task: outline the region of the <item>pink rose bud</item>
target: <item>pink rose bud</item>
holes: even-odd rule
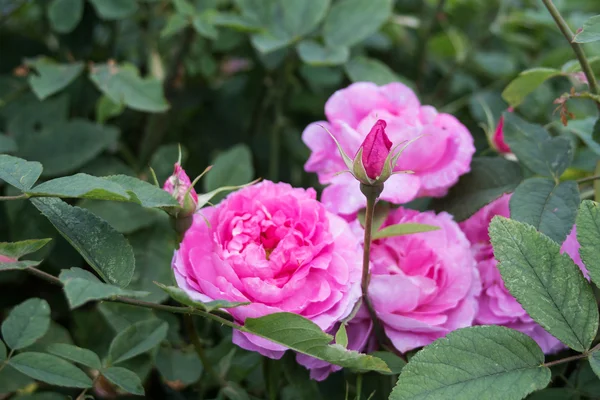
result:
[[[492,144],[498,152],[503,154],[506,153],[511,153],[511,150],[504,140],[503,126],[504,122],[504,118],[505,117],[501,116],[492,139]],[[510,107],[506,110],[509,112],[513,112],[514,108]]]
[[[380,119],[374,125],[365,139],[361,146],[362,150],[362,162],[368,177],[375,180],[381,175],[383,168],[392,148],[392,144],[385,131],[387,125],[385,121]]]
[[[175,198],[183,209],[178,213],[177,217],[186,217],[195,213],[198,203],[198,195],[192,186],[189,177],[179,163],[174,164],[174,172],[165,182],[163,189],[171,194]]]

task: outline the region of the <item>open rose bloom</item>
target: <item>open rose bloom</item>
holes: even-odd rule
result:
[[[481,276],[483,288],[479,301],[479,311],[475,320],[476,324],[489,325],[502,325],[522,332],[533,338],[545,353],[553,353],[565,347],[558,339],[551,335],[532,319],[505,287],[495,259],[488,232],[489,224],[494,216],[499,215],[506,217],[510,216],[509,205],[510,195],[504,195],[498,199],[484,207],[467,220],[461,223],[461,227],[472,245],[472,249]],[[567,253],[585,273],[584,268],[578,253],[579,247],[576,237],[576,231],[574,228],[563,244],[560,253]]]
[[[322,200],[328,209],[339,214],[351,215],[367,204],[355,179],[349,174],[335,175],[347,169],[334,142],[325,129],[329,130],[347,154],[354,155],[378,120],[385,120],[387,136],[394,145],[423,136],[409,145],[399,159],[393,171],[413,171],[415,174],[393,174],[387,182],[380,198],[396,204],[402,204],[423,196],[443,196],[462,174],[468,172],[474,150],[473,140],[468,130],[453,116],[437,112],[432,106],[422,106],[413,91],[401,83],[392,83],[382,86],[360,81],[338,91],[326,102],[325,109],[327,120],[311,124],[304,130],[302,138],[312,152],[305,166],[306,172],[317,172],[320,183],[328,185],[323,191]]]
[[[254,318],[277,312],[290,312],[299,314],[312,321],[325,331],[329,330],[339,321],[349,315],[360,296],[361,262],[362,251],[359,242],[343,219],[331,213],[318,201],[314,190],[294,189],[289,184],[265,182],[242,189],[230,195],[217,206],[202,209],[202,214],[209,224],[198,214],[194,215],[193,224],[187,231],[174,257],[173,268],[178,285],[193,299],[207,301],[221,299],[252,304],[228,310],[237,322],[242,323],[248,317]],[[272,358],[280,358],[287,348],[255,336],[234,331],[233,342],[246,349],[253,350]]]

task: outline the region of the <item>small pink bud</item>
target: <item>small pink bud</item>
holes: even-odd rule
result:
[[[171,194],[178,202],[181,205],[182,209],[179,214],[179,216],[183,217],[191,215],[195,212],[198,204],[198,197],[196,192],[193,187],[190,189],[191,185],[191,181],[186,173],[179,163],[174,164],[174,172],[165,182],[163,189]]]
[[[499,153],[503,154],[507,153],[511,153],[511,150],[504,140],[503,126],[504,122],[504,118],[505,117],[501,116],[492,139],[493,145]],[[506,110],[509,112],[513,112],[514,108],[510,107]]]
[[[368,177],[372,179],[377,179],[381,174],[392,147],[392,143],[385,132],[386,122],[382,120],[378,120],[373,127],[365,139],[361,146],[362,150],[362,162]]]

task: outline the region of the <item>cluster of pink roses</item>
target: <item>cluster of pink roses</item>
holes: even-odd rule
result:
[[[380,86],[370,83],[356,83],[332,95],[325,107],[327,121],[308,125],[302,139],[312,151],[305,170],[317,173],[321,183],[326,185],[319,203],[314,189],[299,189],[283,183],[263,182],[232,193],[217,206],[202,209],[202,215],[196,213],[173,259],[173,269],[177,283],[191,298],[203,301],[221,299],[251,303],[228,311],[236,321],[283,311],[296,313],[310,319],[326,332],[335,333],[341,321],[348,317],[361,296],[362,244],[363,230],[356,216],[366,202],[357,182],[350,174],[338,174],[348,168],[327,128],[346,154],[355,154],[371,130],[377,135],[370,138],[380,144],[364,144],[369,154],[388,153],[392,145],[424,135],[404,151],[393,171],[411,170],[412,174],[393,174],[385,183],[380,199],[395,204],[403,204],[419,197],[444,195],[469,168],[474,149],[472,137],[466,128],[452,116],[438,112],[431,106],[422,106],[409,88],[399,83]],[[373,240],[370,256],[371,279],[368,292],[376,313],[393,345],[402,352],[424,346],[456,329],[477,324],[499,324],[519,330],[533,337],[546,352],[557,351],[561,344],[532,320],[505,288],[497,268],[487,231],[493,215],[509,215],[507,194],[459,225],[448,213],[420,212],[401,207],[392,209],[382,227],[400,223],[421,223],[439,226],[440,230]],[[369,351],[378,346],[372,338],[372,321],[362,308],[347,325],[350,350]],[[255,336],[235,331],[233,339],[237,345],[272,358],[280,358],[287,348]],[[314,379],[323,379],[338,367],[300,354],[297,361],[309,368]],[[180,183],[189,185],[189,180],[179,165],[165,189],[172,191]],[[580,265],[576,239],[572,232],[562,248]],[[365,165],[366,173],[373,179],[373,165]],[[382,160],[389,154],[380,154],[377,159]]]

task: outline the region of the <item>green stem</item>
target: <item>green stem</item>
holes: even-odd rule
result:
[[[600,351],[600,343],[591,349],[580,354],[549,362],[543,364],[544,367],[549,367],[560,364],[585,358],[589,356],[592,353],[596,351]]]
[[[361,400],[362,390],[363,374],[361,373],[360,372],[357,376],[356,389],[356,400]]]
[[[579,184],[588,182],[593,181],[600,179],[600,175],[592,175],[594,176],[585,177],[577,180],[576,182]]]
[[[16,200],[25,199],[29,197],[27,194],[20,194],[22,195],[10,196],[0,196],[0,201],[7,201]]]
[[[13,349],[11,349],[11,350],[7,356],[6,360],[0,365],[0,373],[8,363],[10,359],[13,355],[15,350]]]
[[[541,0],[544,4],[555,21],[558,27],[571,46],[588,81],[588,84],[592,93],[596,94],[600,94],[600,91],[592,69],[588,61],[581,45],[578,43],[573,42],[574,35],[570,28],[560,13],[551,0]],[[598,107],[600,111],[600,103],[597,103]]]
[[[193,345],[196,352],[203,365],[204,369],[216,380],[221,387],[226,387],[227,383],[214,369],[207,356],[205,352],[202,344],[200,340],[192,317],[189,313],[183,316],[186,329],[190,340]]]
[[[397,350],[386,335],[368,295],[368,289],[370,281],[370,273],[369,269],[370,263],[370,250],[372,238],[372,225],[376,200],[383,189],[383,185],[379,186],[368,186],[361,183],[360,189],[366,197],[367,203],[366,208],[363,253],[363,264],[361,286],[363,303],[366,307],[373,323],[373,328],[380,344],[387,349],[406,361],[404,354]]]

